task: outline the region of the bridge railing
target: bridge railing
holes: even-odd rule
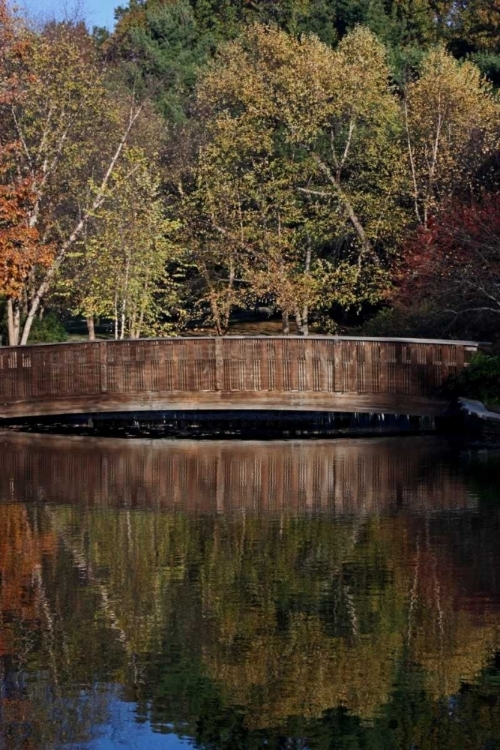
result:
[[[92,342],[0,348],[0,415],[8,416],[8,405],[26,403],[65,402],[66,406],[73,400],[94,399],[96,403],[115,398],[123,404],[134,395],[161,396],[175,395],[195,404],[205,394],[238,394],[241,401],[247,396],[255,407],[261,401],[263,408],[271,395],[315,395],[316,399],[331,394],[376,395],[436,398],[440,387],[447,378],[457,375],[480,347],[479,343],[404,339],[365,339],[349,337],[272,337],[180,338]]]

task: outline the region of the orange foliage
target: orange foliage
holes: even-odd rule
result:
[[[0,292],[14,299],[20,299],[26,281],[35,265],[49,266],[52,261],[55,250],[52,245],[42,243],[37,229],[29,226],[29,216],[36,199],[33,189],[33,180],[28,177],[20,177],[12,170],[12,154],[20,146],[14,142],[5,147],[0,146]]]
[[[6,127],[0,135],[0,292],[16,300],[21,296],[24,285],[35,265],[49,265],[53,258],[53,247],[41,242],[38,231],[30,225],[29,218],[37,199],[34,189],[34,178],[22,176],[16,166],[16,157],[22,148],[16,133]],[[0,118],[3,110],[21,102],[24,95],[24,85],[31,79],[26,63],[29,58],[29,35],[20,34],[16,28],[16,19],[9,13],[5,0],[0,0]]]

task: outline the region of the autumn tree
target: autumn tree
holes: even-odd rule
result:
[[[408,168],[411,178],[414,214],[421,225],[426,226],[440,203],[461,195],[466,199],[475,194],[490,177],[488,173],[498,149],[500,134],[500,105],[489,83],[482,77],[478,68],[471,62],[459,63],[440,46],[431,50],[425,58],[418,79],[408,85],[403,103],[406,135]]]
[[[466,325],[476,336],[479,329],[491,335],[497,330],[500,313],[500,197],[497,192],[467,205],[459,201],[452,202],[436,216],[430,218],[427,228],[422,228],[409,237],[405,245],[404,263],[401,273],[398,301],[410,309],[415,300],[433,306],[449,326],[457,322],[462,330]]]
[[[382,266],[403,217],[396,200],[404,180],[400,167],[396,102],[389,89],[384,49],[367,29],[356,29],[334,52],[313,36],[298,40],[277,29],[254,25],[243,37],[227,45],[199,84],[198,103],[205,113],[209,142],[201,148],[197,174],[195,222],[188,222],[200,250],[194,263],[200,265],[206,262],[208,246],[217,247],[220,256],[210,265],[217,279],[218,297],[235,304],[252,296],[271,298],[284,314],[286,331],[288,315],[294,314],[300,331],[307,334],[310,312],[337,302],[344,307],[382,294],[387,280]],[[215,295],[208,278],[205,294],[213,301]],[[202,218],[203,232],[196,232]]]
[[[35,267],[46,268],[53,260],[53,246],[43,242],[36,227],[30,227],[27,217],[33,209],[36,198],[33,188],[33,181],[28,177],[20,177],[15,170],[16,152],[21,147],[12,141],[8,146],[0,147],[0,294],[7,297],[8,328],[9,342],[18,342],[21,323],[21,308],[26,282]]]
[[[5,287],[10,318],[11,344],[27,343],[32,324],[42,302],[50,290],[70,250],[81,236],[91,216],[103,203],[108,191],[110,181],[131,131],[141,112],[141,107],[109,95],[92,46],[87,38],[75,33],[71,25],[63,24],[39,34],[32,32],[10,15],[4,0],[2,0],[3,29],[9,29],[11,43],[5,46],[0,61],[0,89],[7,94],[0,103],[2,123],[0,146],[9,150],[14,162],[13,168],[2,172],[7,192],[15,191],[15,181],[29,186],[30,198],[23,202],[24,216],[21,222],[30,231],[25,236],[27,244],[18,241],[18,251],[23,255],[24,271],[14,295]],[[29,260],[33,238],[42,246],[51,248],[51,255]],[[19,334],[16,322],[22,314],[23,322]]]
[[[7,296],[9,341],[18,341],[20,328],[20,304],[26,280],[35,266],[50,263],[52,259],[52,248],[43,242],[36,227],[31,225],[29,218],[36,204],[35,182],[31,175],[24,175],[16,169],[23,147],[13,123],[3,122],[3,130],[0,142],[0,294]],[[0,2],[0,67],[3,72],[0,94],[0,110],[5,111],[23,97],[22,82],[18,74],[18,68],[26,63],[30,47],[19,33],[18,19],[11,17],[5,4]]]
[[[110,194],[98,211],[93,214],[86,236],[68,263],[69,273],[60,285],[69,296],[76,312],[83,314],[88,321],[89,337],[94,339],[94,318],[104,316],[113,321],[115,337],[122,339],[126,337],[136,338],[145,333],[156,333],[167,328],[168,314],[180,310],[178,283],[167,272],[168,267],[179,266],[181,260],[172,239],[178,225],[166,218],[160,191],[159,179],[143,151],[137,148],[125,148],[122,162],[110,179]]]

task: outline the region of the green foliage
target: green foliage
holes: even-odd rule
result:
[[[470,364],[459,376],[453,385],[453,390],[456,395],[467,397],[481,401],[486,404],[496,405],[500,405],[500,356],[491,356],[481,353],[474,356]]]
[[[471,55],[471,58],[481,71],[493,84],[497,89],[500,88],[500,55],[490,52],[478,52]]]
[[[134,63],[126,62],[128,77],[137,83],[138,76],[146,88],[151,84],[154,90],[154,95],[160,111],[171,122],[183,121],[186,117],[185,109],[188,104],[193,92],[198,70],[206,61],[209,54],[215,48],[210,36],[201,34],[191,6],[187,0],[181,0],[172,4],[146,7],[142,24],[129,28],[126,46],[133,54]]]
[[[416,56],[438,42],[449,45],[458,58],[472,54],[484,72],[494,74],[498,67],[494,61],[499,52],[498,17],[485,0],[455,6],[450,0],[402,2],[394,0],[253,0],[146,0],[141,3],[131,0],[129,5],[119,9],[117,30],[110,41],[110,46],[123,61],[136,60],[135,70],[161,83],[165,80],[190,81],[196,73],[193,64],[202,66],[221,43],[236,37],[254,23],[271,24],[297,37],[313,34],[332,48],[357,25],[364,25],[377,35],[390,51],[396,82],[403,83],[406,78],[406,69]],[[191,92],[175,85],[167,96],[177,100],[172,110],[162,102],[163,112],[169,116],[176,110],[186,112],[186,98]],[[160,91],[157,98],[161,101],[164,94]]]
[[[334,330],[338,321],[324,322],[332,309],[344,313],[387,303],[409,234],[418,223],[427,229],[449,200],[467,201],[497,184],[500,113],[498,97],[482,72],[500,76],[500,48],[494,33],[499,23],[486,0],[456,6],[449,0],[252,0],[133,0],[117,11],[117,28],[108,38],[101,28],[88,35],[83,25],[53,24],[36,34],[16,22],[5,38],[17,41],[1,59],[0,94],[8,135],[3,152],[15,152],[16,169],[3,170],[0,188],[9,197],[14,173],[28,178],[32,205],[19,204],[14,226],[43,236],[45,252],[30,259],[26,238],[15,245],[26,268],[18,268],[9,328],[12,341],[24,343],[39,306],[55,307],[53,294],[71,311],[120,319],[119,335],[167,334],[200,316],[220,334],[228,330],[231,311],[269,303],[282,313],[284,333],[292,315],[301,334],[322,320],[322,330]],[[364,330],[398,335],[463,335],[470,321],[455,321],[437,305],[435,310],[381,312]],[[12,260],[3,257],[4,276],[12,288]],[[30,312],[20,333],[16,321],[27,304]],[[128,157],[141,153],[141,167]],[[4,0],[0,0],[3,16],[10,17]]]
[[[493,94],[491,84],[483,78],[478,67],[469,61],[458,63],[443,46],[435,46],[423,56],[418,79],[409,83],[404,96],[404,126],[408,147],[407,168],[411,176],[415,216],[424,227],[428,227],[432,215],[438,213],[441,206],[458,195],[479,193],[484,186],[483,166],[497,155],[500,114],[498,97]]]
[[[110,181],[133,129],[147,109],[146,102],[138,105],[123,88],[110,89],[95,44],[83,26],[69,23],[49,24],[39,32],[32,31],[10,11],[5,0],[0,0],[0,117],[2,124],[0,135],[0,195],[11,195],[17,182],[26,185],[30,197],[14,201],[7,218],[16,230],[14,239],[1,251],[2,291],[9,299],[9,336],[12,344],[26,344],[34,321],[41,307],[51,305],[47,301],[77,242],[83,238],[93,216],[109,195]],[[18,322],[24,309],[26,313],[21,329]],[[5,156],[9,155],[13,165],[5,165]]]
[[[181,261],[181,256],[172,239],[178,227],[177,223],[166,219],[164,204],[160,198],[159,180],[141,149],[125,149],[124,164],[117,168],[111,182],[111,195],[94,217],[92,228],[78,253],[74,254],[61,286],[74,302],[74,311],[87,317],[106,317],[114,321],[116,338],[132,337],[171,332],[173,326],[165,320],[172,317],[172,310],[179,308],[180,299],[179,284],[174,275],[167,272],[168,268]]]
[[[231,307],[255,297],[272,301],[285,317],[294,314],[301,332],[307,333],[309,316],[336,303],[344,308],[356,307],[363,301],[375,302],[385,296],[388,284],[387,259],[406,217],[397,202],[404,185],[397,102],[390,89],[385,49],[369,30],[356,27],[334,51],[314,37],[298,39],[276,28],[255,25],[237,40],[226,45],[198,84],[198,103],[205,116],[206,143],[199,153],[196,189],[182,204],[187,243],[199,268],[203,269],[204,299],[211,305],[218,332],[225,330]]]
[[[49,312],[41,318],[37,318],[33,323],[30,333],[29,344],[40,343],[50,343],[61,342],[67,340],[67,333],[63,325],[54,312]]]

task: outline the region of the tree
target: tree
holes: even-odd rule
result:
[[[315,96],[310,103],[309,113],[305,117],[300,114],[299,97],[295,102],[290,125],[294,140],[308,148],[315,166],[312,176],[310,190],[302,189],[305,193],[327,199],[329,208],[335,207],[337,232],[342,233],[356,255],[358,264],[370,259],[378,266],[380,262],[376,252],[396,237],[405,218],[398,204],[399,195],[405,184],[405,177],[400,167],[399,122],[396,100],[388,86],[389,74],[384,46],[366,28],[358,27],[343,40],[334,56],[334,66],[321,101]]]
[[[144,153],[138,148],[125,148],[122,162],[110,179],[110,195],[94,215],[81,251],[73,255],[69,281],[63,287],[73,301],[75,311],[81,313],[87,318],[90,338],[94,339],[94,317],[106,316],[114,321],[115,338],[138,338],[146,332],[157,333],[163,322],[163,328],[172,308],[179,310],[178,284],[167,274],[167,267],[180,260],[171,238],[178,224],[165,218],[158,177],[154,173]]]
[[[23,254],[26,271],[14,297],[6,290],[9,301],[11,344],[26,344],[34,318],[75,242],[80,238],[90,218],[104,202],[110,181],[131,131],[143,108],[108,96],[90,39],[74,32],[73,26],[66,24],[50,27],[40,34],[34,34],[9,14],[5,0],[0,0],[4,21],[2,27],[9,29],[10,43],[4,47],[0,61],[0,88],[10,93],[0,101],[2,124],[0,146],[4,149],[14,142],[18,147],[10,149],[14,168],[2,172],[6,192],[15,191],[15,181],[28,185],[32,198],[23,202],[24,214],[23,222],[30,231],[25,237],[27,244],[18,243],[19,251]],[[30,248],[33,242],[33,229],[41,246],[52,247],[52,257],[44,256],[46,263],[30,262]],[[22,332],[18,336],[15,322],[23,312]],[[94,190],[89,189],[89,180],[92,175]]]
[[[18,342],[21,322],[20,309],[26,282],[35,267],[46,268],[53,262],[54,250],[52,244],[44,244],[36,227],[30,227],[27,217],[33,210],[36,198],[33,188],[33,181],[28,177],[19,177],[15,170],[16,152],[20,147],[17,143],[12,143],[0,149],[0,294],[7,296],[8,325],[9,343]]]
[[[500,133],[500,105],[488,82],[482,77],[478,68],[470,62],[459,63],[440,46],[431,50],[423,60],[420,77],[407,87],[403,104],[406,130],[408,168],[411,175],[414,212],[418,222],[425,227],[440,204],[460,195],[467,199],[474,195],[492,177],[488,172],[498,148]]]
[[[189,105],[193,95],[198,71],[206,61],[214,46],[211,40],[199,27],[192,8],[187,0],[161,4],[147,3],[137,12],[127,12],[118,23],[116,32],[104,45],[107,56],[115,60],[125,79],[134,89],[140,84],[144,89],[152,91],[158,109],[170,123],[182,124],[186,121]]]
[[[469,0],[468,2],[453,6],[451,16],[452,21],[449,32],[449,45],[452,52],[458,57],[472,55],[474,60],[478,63],[485,73],[497,69],[497,76],[500,59],[500,14],[498,6],[494,0]],[[498,85],[498,78],[494,84]]]
[[[483,330],[498,329],[498,317],[500,313],[500,194],[494,193],[468,205],[456,200],[430,219],[426,228],[421,228],[407,241],[404,266],[401,272],[400,298],[403,303],[410,304],[414,299],[433,304],[444,318],[451,322],[458,318],[463,329],[465,319],[470,327],[474,321],[482,321]]]
[[[202,216],[204,233],[198,236],[202,257],[209,241],[223,253],[213,262],[221,295],[233,304],[250,295],[271,298],[283,312],[286,331],[288,316],[294,314],[301,332],[307,333],[310,312],[337,302],[344,306],[383,294],[387,280],[382,264],[389,255],[389,246],[404,218],[396,203],[403,179],[400,167],[396,102],[389,89],[383,48],[365,28],[348,35],[335,53],[313,36],[297,40],[281,30],[256,25],[221,51],[219,58],[199,83],[198,104],[205,115],[209,142],[201,148],[197,173],[195,222],[187,222],[195,236]],[[201,264],[198,255],[193,264]]]
[[[7,296],[9,335],[9,341],[18,341],[20,325],[20,314],[19,305],[25,282],[35,265],[45,265],[52,260],[52,248],[41,240],[37,227],[31,226],[28,218],[37,203],[33,176],[20,174],[16,166],[21,155],[22,145],[12,124],[4,124],[3,137],[0,141],[0,294]],[[30,51],[25,39],[19,36],[16,20],[10,16],[5,3],[0,2],[0,68],[3,72],[0,94],[0,110],[9,109],[15,101],[23,98],[22,84],[19,78],[17,68],[25,64]]]

